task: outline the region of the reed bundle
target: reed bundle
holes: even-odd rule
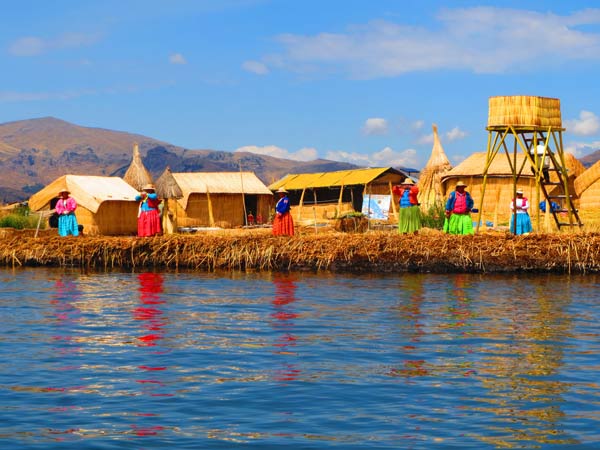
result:
[[[243,235],[174,235],[150,238],[96,237],[63,238],[55,237],[3,239],[0,243],[0,264],[6,266],[41,266],[78,267],[84,270],[149,270],[195,269],[208,271],[221,270],[255,270],[278,271],[299,270],[384,273],[389,272],[463,272],[472,273],[495,272],[528,272],[585,273],[600,272],[600,233],[562,234],[534,234],[526,236],[517,236],[501,233],[481,233],[474,236],[449,236],[433,230],[428,230],[418,235],[400,235],[395,233],[375,232],[360,234],[348,234],[333,232],[321,235],[300,235],[290,238],[250,232]]]
[[[488,127],[503,126],[515,126],[552,127],[561,128],[562,124],[560,106],[560,100],[555,98],[540,97],[534,96],[497,96],[489,98]]]

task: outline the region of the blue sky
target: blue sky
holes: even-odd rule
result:
[[[498,95],[537,95],[561,99],[565,148],[580,157],[600,149],[600,10],[593,1],[571,1],[297,0],[23,0],[4,3],[0,26],[0,122],[51,116],[81,125],[138,133],[190,149],[241,150],[300,160],[325,158],[368,166],[398,166],[422,168],[431,154],[433,123],[437,123],[444,148],[454,165],[475,151],[485,151],[488,97]]]

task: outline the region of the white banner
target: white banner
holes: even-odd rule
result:
[[[370,219],[386,220],[388,219],[391,197],[390,195],[367,194],[363,196],[362,213]]]

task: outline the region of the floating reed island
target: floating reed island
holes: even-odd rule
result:
[[[600,233],[546,234],[533,234],[525,236],[514,236],[507,233],[480,233],[474,236],[450,236],[434,230],[424,230],[419,235],[400,235],[394,232],[371,232],[359,234],[329,232],[324,234],[301,234],[290,238],[255,232],[224,234],[171,235],[149,238],[119,237],[68,237],[42,236],[37,238],[25,236],[6,237],[0,241],[0,263],[6,267],[42,266],[59,267],[76,267],[85,270],[165,270],[192,269],[205,271],[224,270],[261,271],[320,271],[378,273],[425,272],[444,273],[494,273],[505,272],[594,273],[600,272]]]

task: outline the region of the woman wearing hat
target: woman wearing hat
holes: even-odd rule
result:
[[[159,210],[159,206],[161,201],[155,191],[155,187],[151,184],[148,184],[143,187],[142,191],[137,195],[135,199],[140,202],[138,214],[138,237],[147,237],[156,235],[161,233],[161,227]]]
[[[399,197],[399,218],[398,229],[399,233],[417,233],[421,226],[420,210],[419,209],[417,196],[418,194],[418,188],[410,177],[406,177],[400,186],[394,186],[393,193]]]
[[[516,192],[516,197],[511,201],[510,206],[512,212],[510,220],[510,233],[518,235],[532,233],[532,226],[529,214],[528,215],[529,203],[527,198],[523,196],[523,191],[519,188]]]
[[[291,208],[288,196],[287,197],[288,192],[283,188],[281,188],[276,191],[279,195],[279,199],[275,207],[275,211],[276,213],[274,218],[272,227],[273,235],[281,235],[294,236],[294,225],[292,216],[289,209]]]
[[[64,189],[59,192],[59,199],[56,204],[55,210],[58,215],[58,231],[60,236],[79,236],[79,232],[77,220],[75,215],[75,211],[77,207],[77,203],[74,198],[70,196],[70,192],[66,189]]]
[[[445,206],[445,219],[443,229],[444,233],[462,235],[474,234],[473,226],[470,214],[474,204],[472,197],[465,189],[467,185],[461,181],[456,183],[456,190],[451,192]]]

